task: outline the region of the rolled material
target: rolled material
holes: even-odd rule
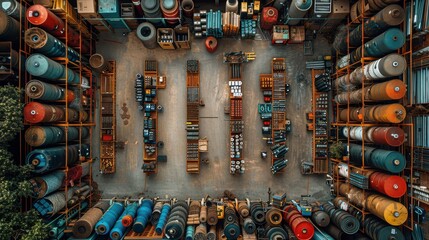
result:
[[[128,215],[127,209],[129,209],[129,207],[134,207],[131,205],[129,205],[122,213],[115,223],[111,231],[110,232],[110,238],[113,240],[117,240],[122,239],[123,236],[126,229],[126,228],[122,223],[123,218]],[[130,224],[126,219],[126,223],[131,225],[132,221]],[[136,207],[137,209],[137,206]]]
[[[165,19],[166,17],[166,22],[172,25],[176,24],[179,20],[180,16],[180,5],[178,1],[176,0],[162,0],[160,6],[161,6],[161,10],[164,17]]]
[[[249,216],[250,212],[249,213],[249,208],[247,204],[247,202],[239,202],[238,205],[238,213],[239,213],[241,217],[246,218]]]
[[[293,18],[302,18],[306,15],[307,11],[311,8],[312,4],[312,0],[292,0],[287,16],[287,20],[286,24],[291,25],[296,25],[302,20],[298,19],[290,19]]]
[[[162,206],[162,208],[159,220],[157,223],[155,230],[157,234],[162,234],[163,231],[166,223],[167,223],[167,220],[170,213],[171,208],[170,204],[166,203]]]
[[[108,209],[109,205],[107,202],[98,202],[94,207],[90,209],[78,220],[76,222],[73,226],[73,235],[77,238],[88,238],[92,233],[97,223],[103,215],[104,212]]]
[[[114,202],[104,214],[101,218],[97,223],[95,227],[95,230],[98,235],[105,235],[109,234],[110,231],[114,225],[117,220],[123,212],[124,208],[123,204],[116,202]]]
[[[41,53],[48,57],[65,57],[67,52],[67,58],[71,61],[78,61],[80,58],[80,54],[68,46],[67,49],[65,44],[53,36],[42,29],[37,27],[33,27],[26,30],[24,39],[27,45],[32,48],[37,52]]]
[[[160,1],[158,0],[145,0],[141,2],[141,6],[143,10],[146,20],[154,24],[158,24],[162,23],[162,15],[160,7]]]
[[[148,22],[144,22],[139,25],[136,31],[137,35],[137,36],[142,42],[145,47],[149,49],[153,49],[157,47],[158,46],[156,38],[156,30],[154,26],[150,23]]]
[[[193,240],[193,238],[195,231],[195,226],[191,225],[188,225],[186,229],[186,231],[185,240]]]
[[[64,171],[59,170],[61,171],[57,171],[38,177],[37,177],[30,179],[30,185],[31,183],[33,194],[32,192],[32,197],[40,199],[55,191],[61,187],[63,183],[65,176],[65,175]]]
[[[211,225],[212,226],[216,225],[218,222],[217,207],[214,205],[212,205],[207,208],[207,224]]]
[[[348,137],[352,138],[352,139],[361,141],[364,139],[365,142],[374,143],[380,145],[386,145],[395,147],[400,146],[404,143],[405,139],[405,134],[404,130],[398,127],[370,127],[366,128],[358,127],[345,127],[342,131],[343,136],[347,138]]]
[[[26,69],[31,75],[62,83],[66,81],[71,84],[80,84],[80,78],[79,74],[68,68],[52,60],[41,54],[32,54],[26,61]],[[66,77],[66,72],[67,74],[67,80]]]
[[[27,96],[33,99],[44,100],[48,100],[52,101],[57,100],[66,100],[67,102],[71,102],[75,99],[75,95],[73,91],[65,89],[56,85],[50,84],[37,80],[31,80],[26,84],[26,88],[25,88]]]
[[[253,234],[256,230],[256,228],[257,228],[255,223],[254,222],[251,217],[248,217],[244,219],[243,224],[243,228],[245,232],[249,234]]]
[[[360,225],[359,221],[353,216],[347,212],[344,211],[339,209],[335,209],[335,207],[327,203],[323,203],[325,204],[322,204],[324,211],[328,213],[330,215],[330,219],[333,224],[337,227],[341,229],[344,233],[349,234],[354,234],[359,231]]]
[[[20,33],[20,25],[18,21],[7,15],[7,13],[3,11],[0,11],[0,41],[16,41]]]
[[[45,217],[48,216],[53,216],[66,206],[67,201],[66,196],[66,192],[62,191],[58,191],[38,200],[34,203],[34,207],[38,212],[40,215]],[[67,195],[69,198],[73,195],[72,193],[73,189],[69,189]]]
[[[137,233],[142,233],[146,227],[150,219],[150,218],[152,211],[153,205],[153,201],[149,199],[144,199],[141,204],[137,211],[137,216],[133,225],[133,231]]]
[[[261,28],[263,29],[270,30],[274,27],[272,26],[277,23],[278,15],[278,11],[276,8],[272,7],[264,7],[262,11],[261,24]]]
[[[265,223],[265,214],[262,205],[262,203],[258,202],[252,202],[250,206],[250,213],[253,220],[256,225],[264,225]]]
[[[406,111],[403,105],[395,103],[394,104],[378,105],[371,106],[363,108],[355,108],[345,109],[341,110],[340,115],[340,121],[347,121],[347,116],[349,112],[349,119],[353,121],[358,121],[360,122],[364,120],[372,122],[395,123],[401,123],[405,119],[406,115]]]
[[[347,186],[347,184],[342,183],[340,186],[340,194],[348,198],[350,202],[359,206],[366,208],[370,212],[378,217],[382,219],[391,225],[395,226],[399,226],[403,224],[407,219],[408,215],[408,211],[406,207],[400,203],[392,200],[380,195],[376,194],[364,194],[362,190],[352,186]]]
[[[371,147],[365,146],[364,157],[365,165],[370,166],[393,173],[399,173],[403,171],[406,165],[405,157],[401,153],[396,151],[392,151],[381,149],[376,149]],[[362,164],[362,146],[355,144],[350,144],[349,149],[350,161],[356,164]]]
[[[331,236],[336,240],[342,240],[343,238],[343,233],[339,228],[338,229],[335,225],[331,224],[329,225],[328,225],[326,229],[325,229],[327,233]],[[323,239],[325,239],[324,237]]]
[[[207,234],[207,240],[215,240],[217,239],[217,235],[216,226],[210,226],[210,229],[208,233]]]
[[[286,221],[291,228],[296,237],[301,240],[311,240],[314,234],[314,226],[304,218],[301,214],[293,205],[289,205],[284,208],[283,216]]]
[[[386,7],[380,11],[374,16],[366,20],[364,24],[364,31],[362,31],[362,26],[361,24],[349,33],[349,38],[344,39],[342,35],[341,38],[338,34],[335,40],[333,46],[336,50],[343,54],[347,54],[347,41],[350,48],[357,47],[362,45],[362,35],[364,35],[366,39],[371,39],[375,37],[385,31],[389,28],[400,24],[404,21],[405,17],[405,13],[404,9],[400,6],[396,4],[391,4]]]
[[[190,18],[191,17],[192,17],[194,10],[194,4],[193,0],[183,0],[181,6],[184,12],[185,16]]]
[[[319,210],[320,211],[313,212],[311,218],[316,225],[320,227],[326,227],[328,226],[330,222],[330,218],[328,214],[326,212]]]
[[[63,121],[74,122],[79,120],[79,112],[73,109],[69,108],[67,110],[68,119],[65,119],[66,117],[65,109],[62,107],[51,105],[43,104],[36,102],[31,102],[26,104],[24,108],[24,117],[25,121],[32,123],[51,122]]]
[[[401,230],[393,226],[391,226],[382,221],[375,217],[370,215],[366,215],[365,217],[365,221],[363,222],[364,228],[365,233],[373,239],[386,239],[405,240],[405,238]]]
[[[399,198],[406,194],[407,186],[405,180],[401,177],[400,176],[392,175],[380,172],[375,172],[370,175],[369,181],[370,179],[370,185],[371,189],[373,189],[390,197],[395,198]]]
[[[233,207],[227,206],[225,209],[225,215],[224,222],[223,227],[224,225],[224,231],[223,231],[227,239],[237,239],[241,233],[241,232],[238,220],[235,209]]]
[[[209,53],[211,53],[215,52],[218,46],[218,42],[216,38],[212,36],[208,36],[205,41],[205,45],[206,49]]]
[[[50,145],[58,143],[65,142],[65,131],[66,131],[64,127],[44,126],[31,126],[26,130],[25,135],[25,140],[30,146],[37,147]],[[67,136],[69,141],[79,140],[79,127],[67,127],[68,132]],[[80,137],[82,139],[86,139],[89,134],[89,129],[86,127],[82,127]]]
[[[201,206],[200,211],[200,222],[205,223],[207,220],[207,206],[205,205],[203,206]]]
[[[131,226],[137,213],[138,206],[139,205],[135,202],[129,205],[128,205],[124,212],[124,216],[122,217],[121,222],[124,227],[128,227]]]
[[[207,228],[205,224],[203,223],[200,224],[196,227],[194,236],[194,240],[207,240]]]
[[[159,220],[161,214],[162,206],[163,208],[163,203],[161,202],[156,202],[153,208],[151,219],[150,221],[151,221],[152,226],[156,226]]]
[[[375,61],[371,62],[363,67],[359,67],[353,71],[350,75],[345,75],[336,79],[335,82],[335,86],[339,89],[347,91],[353,90],[354,85],[361,86],[363,81],[365,83],[369,81],[379,80],[381,79],[398,76],[404,73],[407,67],[407,63],[404,57],[398,54],[393,53],[386,56]]]
[[[38,173],[43,173],[60,168],[61,167],[65,167],[66,161],[66,146],[61,146],[59,147],[54,147],[42,149],[38,149],[34,150],[27,154],[26,160],[26,164],[31,164],[33,167],[33,172]],[[89,145],[85,144],[82,145],[77,144],[73,145],[67,145],[67,167],[72,165],[79,160],[79,150],[81,153],[89,151]]]
[[[103,73],[112,72],[112,66],[108,60],[107,62],[103,56],[103,55],[96,53],[92,55],[89,60],[90,65],[95,71]]]
[[[406,38],[404,32],[397,28],[390,28],[383,33],[374,38],[363,45],[350,54],[350,63],[352,63],[360,61],[362,57],[362,52],[361,48],[364,47],[364,57],[382,57],[397,50],[403,46],[405,42]]]
[[[349,103],[354,104],[362,102],[362,95],[365,101],[384,101],[397,100],[401,99],[405,96],[406,92],[406,86],[403,81],[399,80],[400,79],[396,79],[376,84],[351,92],[347,93],[347,92],[342,93],[335,96],[335,101],[339,104],[345,104]]]
[[[266,221],[269,226],[279,226],[281,223],[283,219],[282,216],[280,209],[273,208],[268,211],[267,210],[266,217]]]
[[[180,239],[184,236],[188,213],[188,205],[186,202],[182,201],[177,201],[172,207],[170,218],[169,218],[165,227],[165,235],[167,238],[176,240]]]
[[[59,38],[63,38],[67,37],[68,46],[75,48],[80,47],[82,53],[89,53],[89,44],[85,41],[81,41],[80,35],[74,30],[69,26],[67,30],[67,36],[66,34],[64,21],[58,17],[52,12],[43,6],[37,4],[30,6],[27,10],[26,15],[27,19],[30,23],[43,29],[47,31],[54,36]]]
[[[266,235],[269,240],[276,240],[289,239],[289,236],[285,229],[279,226],[275,227],[270,227],[267,232]]]

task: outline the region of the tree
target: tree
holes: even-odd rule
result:
[[[12,154],[4,147],[0,147],[0,239],[30,239],[32,240],[47,239],[47,228],[35,211],[31,210],[26,212],[22,212],[20,199],[24,197],[29,197],[31,193],[31,187],[28,180],[30,176],[31,168],[28,166],[18,166],[13,163],[12,158]]]
[[[20,89],[16,87],[10,85],[0,86],[0,143],[4,143],[13,140],[23,127],[22,115],[23,105],[20,100]]]

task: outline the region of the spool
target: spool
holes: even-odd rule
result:
[[[315,211],[317,212],[313,212],[311,218],[317,226],[322,227],[326,227],[328,226],[330,222],[330,218],[328,214],[326,212],[322,211]]]
[[[42,82],[43,81],[35,80],[30,80],[26,85],[26,92],[27,96],[33,99],[44,100],[54,101],[57,100],[66,100],[67,102],[71,102],[75,99],[75,95],[73,91],[65,89],[55,85]],[[66,99],[67,96],[67,101]]]
[[[49,216],[53,216],[66,206],[67,200],[65,196],[66,196],[64,191],[58,191],[44,198],[37,200],[34,204],[34,208],[38,211],[40,215],[45,217]],[[71,194],[67,194],[68,196],[72,196]]]
[[[284,240],[289,239],[289,236],[287,232],[281,227],[271,227],[267,232],[267,234],[266,234],[269,240]]]
[[[365,217],[364,225],[366,226],[364,227],[365,233],[373,239],[390,239],[401,240],[405,240],[405,238],[403,234],[398,228],[391,226],[388,225],[374,216],[368,215],[368,216]]]
[[[229,12],[237,13],[238,11],[238,4],[239,6],[238,0],[227,0],[226,3],[225,11],[226,13]]]
[[[243,201],[238,203],[238,211],[241,217],[243,218],[247,218],[249,215],[250,214],[249,209],[247,204],[248,203]]]
[[[30,145],[30,146],[37,147],[49,145],[57,143],[59,143],[65,140],[65,134],[62,128],[58,127],[50,126],[30,126],[25,132],[25,139],[26,143]]]
[[[15,0],[2,0],[0,3],[1,10],[2,10],[8,15],[18,20],[19,21],[22,13],[23,18],[25,15],[25,9],[20,3]]]
[[[375,190],[392,198],[399,198],[403,196],[406,192],[407,188],[407,184],[403,178],[399,176],[386,174],[381,172],[374,172],[369,177],[371,189]]]
[[[217,236],[216,226],[210,226],[210,229],[208,233],[207,234],[207,240],[216,240]]]
[[[283,210],[287,211],[283,214],[285,214],[285,220],[286,220],[297,238],[301,240],[309,240],[313,237],[314,233],[314,229],[313,225],[306,220],[294,207],[288,207]]]
[[[181,6],[183,10],[186,17],[191,18],[193,14],[194,10],[194,4],[193,0],[183,0]]]
[[[159,0],[146,0],[141,2],[141,6],[143,10],[144,14],[145,17],[148,22],[150,22],[155,25],[162,24],[162,19],[161,21],[162,15],[160,7],[160,3]]]
[[[261,24],[261,28],[266,30],[270,30],[274,27],[272,26],[277,23],[278,15],[278,11],[276,8],[272,7],[264,7],[262,11]]]
[[[402,171],[405,167],[406,163],[405,158],[401,153],[395,151],[391,151],[382,149],[377,149],[369,147],[365,147],[365,165],[369,165],[376,168],[394,173],[398,173]],[[362,164],[362,146],[355,144],[350,144],[349,148],[350,156],[350,161],[358,164]]]
[[[127,206],[126,210],[123,212],[125,213],[121,220],[122,226],[125,227],[130,227],[132,224],[137,213],[138,205],[136,202],[133,203]]]
[[[103,215],[103,213],[107,210],[108,206],[108,204],[107,203],[99,202],[92,208],[87,211],[79,220],[75,222],[72,229],[74,237],[83,239],[89,237],[94,229],[95,226],[100,219]]]
[[[26,159],[26,164],[30,164],[33,165],[33,172],[38,173],[43,173],[57,169],[61,167],[65,167],[65,153],[66,147],[62,146],[60,147],[54,147],[42,149],[36,149],[27,154]],[[79,160],[79,156],[78,151],[80,147],[77,143],[76,145],[71,145],[67,146],[68,160],[68,166],[72,165]]]
[[[372,142],[376,143],[376,144],[393,146],[395,147],[400,146],[404,143],[405,139],[405,134],[404,130],[398,127],[374,127],[371,136]]]
[[[215,52],[218,46],[218,42],[216,38],[212,36],[210,36],[206,38],[205,43],[206,50],[210,53],[211,53]]]
[[[214,205],[207,207],[207,224],[213,226],[217,224],[218,222],[217,207]]]
[[[279,226],[281,223],[283,218],[280,210],[275,208],[271,208],[266,214],[266,222],[267,222],[269,226]]]
[[[24,118],[26,122],[32,123],[53,122],[60,121],[64,120],[65,114],[64,109],[60,107],[49,105],[43,104],[36,102],[31,102],[24,106]]]
[[[122,213],[119,217],[114,224],[112,229],[111,230],[109,235],[111,240],[121,240],[126,230],[126,227],[122,225],[124,224],[122,222],[123,218],[127,216],[128,213],[127,210],[128,209],[133,207],[133,205],[128,205],[127,207]],[[130,219],[126,218],[126,222],[127,224],[131,224],[132,222],[131,223],[127,221],[128,220]],[[137,204],[136,207],[137,209]]]
[[[206,234],[207,236],[207,230],[206,225],[202,223],[203,224],[200,224],[196,227],[194,236],[194,240],[207,240]]]
[[[257,227],[256,226],[253,220],[251,219],[253,218],[247,217],[249,218],[245,218],[243,222],[243,227],[244,231],[248,234],[253,234],[256,230]]]
[[[205,223],[207,220],[207,206],[203,205],[205,206],[201,206],[200,210],[199,217],[200,222]]]
[[[325,229],[326,231],[326,232],[336,240],[342,240],[343,238],[343,233],[339,228],[338,229],[335,225],[331,224]]]
[[[103,55],[96,53],[90,57],[89,62],[91,67],[98,72],[105,73],[112,72],[113,67],[112,66],[109,61],[106,61],[103,56]]]
[[[350,120],[357,121],[362,121],[363,119],[360,113],[363,113],[365,117],[365,121],[379,122],[390,123],[401,123],[405,119],[406,115],[406,111],[404,107],[400,104],[394,103],[395,104],[377,105],[364,108],[364,114],[361,108],[350,108],[349,113]],[[340,120],[347,121],[347,113],[348,109],[343,109],[340,113]]]
[[[298,19],[289,19],[292,18],[303,18],[312,5],[312,0],[292,0],[291,4],[288,11],[287,18],[288,19],[286,23],[288,25],[296,25],[302,20]]]
[[[116,221],[122,213],[124,211],[124,207],[122,203],[114,202],[104,214],[101,218],[97,223],[95,227],[95,232],[99,235],[108,235],[111,229],[114,225]]]
[[[66,77],[66,68],[62,65],[52,60],[41,54],[32,54],[26,61],[26,69],[31,75],[63,83]],[[73,84],[80,84],[80,79],[79,74],[70,69],[67,69],[67,82]]]
[[[136,31],[137,35],[137,36],[142,42],[145,47],[149,49],[153,49],[157,47],[158,45],[156,39],[156,30],[154,26],[150,23],[148,22],[144,22],[139,25]]]
[[[188,225],[186,229],[186,231],[185,240],[193,240],[194,233],[195,231],[195,227],[192,225]]]
[[[47,31],[56,37],[65,37],[65,26],[63,21],[52,12],[47,9],[41,5],[31,5],[27,10],[26,15],[28,21],[34,26],[38,26]],[[69,35],[74,33],[68,32]]]
[[[153,202],[152,201],[148,199],[144,199],[142,202],[141,206],[138,208],[137,212],[137,216],[134,223],[132,228],[134,232],[138,233],[142,233],[144,230],[149,221],[152,211],[153,206]]]
[[[172,25],[174,25],[179,21],[180,15],[179,2],[176,0],[162,0],[161,3],[161,10],[164,17],[165,19],[166,17],[166,22]]]
[[[159,220],[161,214],[162,206],[163,208],[163,203],[161,202],[156,202],[153,208],[151,219],[150,221],[151,221],[152,226],[156,226]]]
[[[167,204],[167,203],[162,206],[162,210],[158,222],[155,226],[156,226],[155,230],[158,234],[162,234],[164,227],[167,221],[168,216],[171,209],[171,208],[170,204]],[[194,232],[194,229],[193,230]],[[193,234],[192,235],[193,237]]]
[[[7,15],[4,11],[0,11],[0,40],[3,41],[11,41],[15,42],[20,34],[20,25],[18,21]]]
[[[48,57],[65,57],[66,53],[66,48],[65,44],[53,36],[40,28],[34,27],[25,31],[25,35],[24,39],[27,45],[32,48]],[[70,61],[76,61],[80,59],[80,55],[70,47],[67,47],[67,56]]]
[[[62,184],[65,177],[65,173],[62,171],[56,171],[51,173],[40,177],[36,177],[30,180],[30,183],[32,187],[32,193],[33,191],[32,197],[39,199],[44,197],[55,191],[60,188]]]

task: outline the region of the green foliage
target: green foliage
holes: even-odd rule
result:
[[[0,147],[0,239],[22,239],[41,240],[47,238],[47,230],[45,225],[34,210],[26,212],[22,212],[20,199],[23,197],[29,197],[31,192],[31,187],[28,180],[29,178],[31,169],[27,166],[17,166],[12,161],[12,154],[7,151],[4,147]]]
[[[16,87],[8,85],[0,86],[0,143],[4,143],[9,141],[15,138],[17,133],[23,128],[23,122],[22,117],[23,105],[20,100],[20,89]]]
[[[332,144],[329,149],[331,158],[340,159],[344,156],[345,149],[345,145],[340,141],[339,142]]]

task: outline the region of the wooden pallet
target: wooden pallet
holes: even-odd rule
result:
[[[163,234],[157,234],[155,231],[155,227],[149,224],[142,233],[135,233],[134,231],[130,230],[126,235],[124,238],[124,240],[148,240],[163,239]]]

